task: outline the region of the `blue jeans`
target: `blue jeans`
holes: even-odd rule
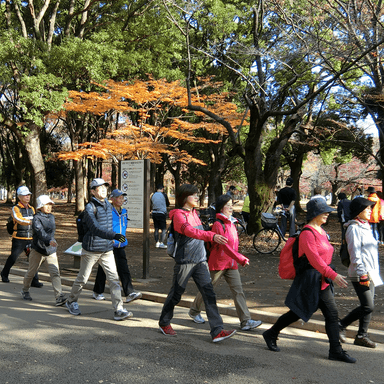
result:
[[[294,235],[296,231],[295,224],[295,207],[293,206],[291,210],[292,214],[288,211],[286,211],[285,216],[283,214],[281,217],[280,229],[284,237],[287,229],[288,219],[289,221],[289,235],[290,237]],[[288,208],[288,206],[284,206],[284,208]]]
[[[189,278],[192,277],[202,296],[205,306],[206,312],[211,330],[210,333],[212,338],[216,337],[223,329],[223,322],[218,310],[216,302],[216,297],[213,288],[207,262],[201,262],[197,264],[175,264],[172,287],[164,303],[159,321],[159,326],[165,326],[169,325],[173,317],[174,307],[179,303],[188,283]]]
[[[370,223],[371,228],[373,235],[375,239],[375,240],[379,241],[380,237],[379,236],[378,227],[378,223]]]

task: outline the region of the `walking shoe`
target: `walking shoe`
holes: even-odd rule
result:
[[[236,333],[236,330],[233,329],[233,330],[226,331],[228,330],[222,330],[218,335],[214,337],[212,341],[215,343],[231,337]]]
[[[3,275],[1,272],[0,276],[1,275],[2,282],[7,283],[11,282],[10,281],[8,277]]]
[[[98,294],[94,292],[93,293],[93,298],[96,300],[105,300],[105,296],[101,293],[102,294]]]
[[[342,326],[340,322],[339,323],[339,339],[341,343],[345,343],[347,342],[346,333],[346,329]]]
[[[140,292],[133,292],[129,294],[126,298],[125,302],[128,303],[141,298],[142,297],[142,293]]]
[[[28,301],[32,301],[32,297],[31,297],[29,292],[27,292],[21,291],[21,295],[23,299]]]
[[[356,335],[354,343],[354,345],[356,345],[371,348],[376,348],[376,343],[372,341],[365,335]]]
[[[262,334],[265,341],[269,350],[276,352],[279,352],[280,350],[276,343],[277,337],[272,336],[271,333],[270,329],[269,329]]]
[[[171,325],[166,325],[168,326],[160,326],[159,328],[162,333],[167,336],[175,336],[177,335],[176,331],[174,331]]]
[[[194,322],[198,324],[202,324],[206,322],[205,321],[203,317],[202,317],[200,313],[195,316],[192,315],[190,311],[189,311],[188,315],[192,318]]]
[[[244,326],[240,327],[242,331],[245,331],[256,328],[262,324],[262,321],[257,321],[250,319],[248,319]]]
[[[156,243],[155,247],[158,248],[159,248],[160,244],[160,242],[156,242]]]
[[[55,306],[61,306],[65,304],[67,300],[67,297],[63,294],[62,294],[56,298]]]
[[[160,243],[158,248],[165,249],[167,249],[167,245],[166,245],[161,242],[162,243]]]
[[[132,317],[133,317],[133,313],[126,310],[126,309],[123,308],[114,312],[114,320],[119,321]]]
[[[32,282],[31,284],[31,288],[32,287],[40,288],[43,287],[43,283],[39,282]]]
[[[356,359],[351,357],[343,350],[335,352],[330,351],[329,354],[329,360],[333,360],[340,361],[348,363],[355,363],[356,361]]]
[[[81,313],[80,309],[79,308],[78,303],[76,302],[69,303],[67,300],[65,304],[68,309],[69,313],[73,315],[80,315]]]

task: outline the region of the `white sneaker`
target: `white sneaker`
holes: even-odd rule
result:
[[[142,293],[140,292],[133,292],[129,294],[126,298],[125,302],[128,303],[141,298],[142,297]]]
[[[245,325],[241,327],[241,330],[245,331],[248,330],[255,328],[261,325],[262,323],[262,321],[260,321],[250,320],[252,319],[248,320],[247,321]]]
[[[160,247],[160,242],[156,242],[156,243],[155,247],[158,248]]]
[[[166,245],[161,242],[159,245],[159,248],[164,249],[168,248],[167,247],[167,245]]]
[[[102,294],[98,294],[94,292],[93,293],[93,298],[96,300],[105,300],[105,296]]]
[[[133,313],[126,310],[126,309],[123,308],[119,310],[114,312],[114,320],[119,321],[129,318],[133,316]]]
[[[189,313],[188,313],[191,318],[192,318],[195,323],[200,324],[204,324],[205,322],[205,321],[202,317],[200,313],[198,315],[194,316],[193,316],[190,311]]]

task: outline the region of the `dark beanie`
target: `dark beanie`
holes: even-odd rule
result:
[[[350,205],[350,217],[353,218],[357,217],[363,210],[369,206],[371,206],[375,205],[375,202],[374,202],[362,197],[358,197],[354,199],[353,199]]]

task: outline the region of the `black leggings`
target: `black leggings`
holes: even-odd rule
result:
[[[325,326],[330,345],[330,351],[338,351],[342,348],[339,339],[338,314],[336,305],[334,297],[330,285],[326,289],[321,291],[319,300],[318,307],[322,312],[324,316],[325,320]],[[277,337],[280,331],[299,319],[300,317],[290,310],[290,311],[280,316],[276,323],[270,329],[272,336]]]
[[[372,284],[369,287],[362,285],[358,282],[352,282],[353,285],[360,302],[360,306],[351,311],[351,312],[340,321],[341,326],[345,328],[352,323],[357,320],[359,320],[359,327],[358,334],[366,337],[371,318],[371,314],[374,308],[374,288]]]

